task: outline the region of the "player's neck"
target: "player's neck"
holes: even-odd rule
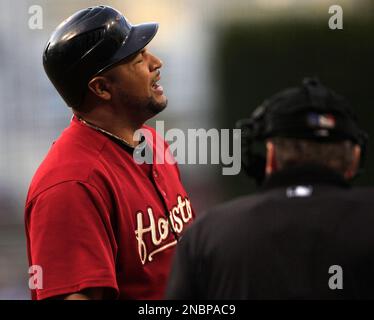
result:
[[[84,120],[88,124],[94,126],[107,132],[125,141],[132,146],[136,146],[139,142],[134,140],[134,135],[135,131],[141,128],[144,122],[131,119],[124,116],[116,115],[112,113],[106,111],[105,108],[98,108],[88,113],[84,113],[75,111],[75,115],[79,118]]]

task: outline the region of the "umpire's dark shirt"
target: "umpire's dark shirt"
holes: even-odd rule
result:
[[[197,220],[185,234],[178,247],[168,288],[166,298],[171,299],[325,299],[374,298],[374,189],[352,188],[337,174],[327,169],[312,167],[302,167],[280,172],[272,175],[261,192],[226,203],[209,211]],[[339,272],[328,269],[334,265],[342,266],[343,275],[342,282],[338,280]],[[332,287],[343,284],[343,289],[331,289],[329,285],[330,276]]]

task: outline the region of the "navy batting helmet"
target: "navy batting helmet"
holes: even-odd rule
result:
[[[49,78],[69,107],[79,107],[87,91],[87,84],[92,77],[109,68],[118,62],[132,55],[146,46],[156,34],[158,27],[158,23],[148,23],[133,25],[118,11],[108,6],[97,6],[78,11],[59,25],[48,41],[43,54],[43,62],[44,68]]]

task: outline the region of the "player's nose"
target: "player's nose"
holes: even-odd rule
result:
[[[151,70],[153,71],[157,69],[159,69],[163,66],[163,62],[155,55],[151,53],[150,54],[151,66]]]

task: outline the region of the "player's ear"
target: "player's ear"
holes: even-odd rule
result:
[[[89,81],[88,86],[89,90],[96,96],[99,98],[107,101],[111,99],[110,85],[108,80],[106,77],[100,76],[96,76],[98,77],[95,77]]]
[[[266,143],[266,166],[265,171],[268,176],[275,172],[276,170],[276,162],[275,147],[274,143],[269,140]]]

